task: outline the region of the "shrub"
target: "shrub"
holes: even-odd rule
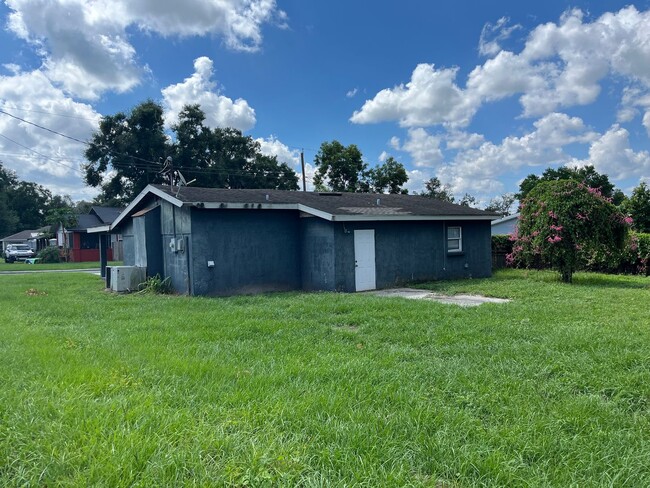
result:
[[[598,268],[618,267],[623,260],[628,231],[632,221],[629,217],[625,217],[599,190],[571,180],[540,182],[521,203],[517,232],[511,238],[513,242],[513,251],[508,258],[509,264],[530,267],[547,267],[555,269],[559,272],[563,282],[571,282],[573,273],[577,270],[585,267]]]
[[[37,254],[37,258],[39,259],[41,263],[56,263],[60,262],[60,258],[59,251],[58,247],[54,246],[49,246],[44,248]]]
[[[492,253],[512,253],[513,244],[510,238],[510,235],[492,235]]]
[[[147,294],[172,294],[173,292],[170,279],[169,277],[162,279],[157,273],[156,275],[148,278],[142,283],[138,287],[138,293]]]

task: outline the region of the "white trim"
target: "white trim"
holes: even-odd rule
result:
[[[128,216],[131,211],[150,193],[152,193],[161,198],[178,207],[182,207],[183,202],[159,189],[151,185],[147,185],[141,192],[120,214],[113,222],[110,226],[110,230],[113,230],[124,218]]]
[[[478,220],[493,220],[496,216],[470,216],[466,215],[460,216],[434,216],[412,215],[369,215],[365,214],[349,215],[336,215],[323,211],[298,203],[279,204],[269,203],[231,203],[225,202],[185,202],[184,206],[191,206],[208,209],[263,210],[298,210],[311,215],[319,217],[325,220],[341,222],[354,221],[395,221],[408,220],[412,221],[425,220],[429,221]]]
[[[85,231],[88,233],[96,233],[109,232],[110,228],[110,225],[103,225],[105,226],[100,226],[89,228]]]
[[[351,221],[465,221],[488,220],[492,220],[494,216],[456,216],[452,215],[442,216],[418,215],[384,215],[380,216],[374,215],[337,215],[332,217],[334,221],[344,222]]]
[[[447,226],[446,230],[447,236],[447,252],[450,254],[459,253],[463,253],[463,233],[462,226]],[[449,248],[449,240],[458,241],[458,248]],[[458,237],[450,237],[450,229],[458,229]]]
[[[471,221],[482,220],[493,221],[499,217],[491,215],[374,215],[359,214],[355,215],[337,215],[313,208],[300,203],[236,203],[224,201],[220,202],[184,202],[149,184],[120,214],[110,226],[110,232],[121,223],[143,199],[151,193],[179,208],[183,206],[210,209],[219,209],[284,210],[296,210],[333,222],[409,221]],[[95,230],[92,232],[102,232],[103,230]]]

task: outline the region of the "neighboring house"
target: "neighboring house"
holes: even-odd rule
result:
[[[0,239],[2,243],[2,252],[6,252],[6,247],[11,244],[24,244],[29,245],[32,250],[36,252],[40,250],[48,245],[47,237],[46,236],[49,230],[49,226],[44,228],[35,230],[25,230],[9,236]]]
[[[124,264],[145,267],[149,276],[158,275],[169,278],[176,292],[193,295],[226,295],[272,291],[302,290],[359,291],[396,286],[406,282],[465,277],[486,277],[491,275],[490,221],[497,215],[480,210],[418,196],[353,193],[323,193],[273,190],[238,190],[183,187],[179,190],[157,185],[148,185],[111,225],[110,230],[123,234]]]
[[[107,228],[117,217],[123,209],[119,208],[93,206],[88,214],[83,214],[78,216],[77,222],[73,227],[63,228],[60,226],[57,232],[57,242],[67,260],[73,262],[100,261],[100,256],[99,244],[100,238],[98,233],[90,233],[88,229],[97,228]],[[115,234],[107,250],[107,259],[111,260],[114,259],[114,250],[121,237]]]
[[[516,229],[519,216],[519,213],[518,213],[496,220],[492,221],[491,226],[491,235],[509,235],[513,233]]]

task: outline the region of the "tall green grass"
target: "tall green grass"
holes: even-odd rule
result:
[[[552,273],[502,271],[491,279],[435,283],[424,286],[446,293],[464,292],[511,298],[509,305],[486,304],[473,308],[360,294],[296,293],[214,299],[106,293],[97,276],[79,274],[0,276],[0,463],[0,486],[503,486],[574,485],[649,486],[650,478],[650,279],[577,273],[574,285],[560,284]]]

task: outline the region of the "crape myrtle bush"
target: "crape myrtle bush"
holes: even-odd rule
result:
[[[571,180],[540,182],[521,203],[519,220],[516,232],[511,237],[513,244],[512,253],[507,256],[508,264],[517,266],[538,268],[545,267],[556,269],[564,282],[571,282],[573,273],[578,269],[597,268],[619,268],[624,260],[625,250],[631,246],[628,242],[628,231],[633,219],[622,214],[599,190]]]

